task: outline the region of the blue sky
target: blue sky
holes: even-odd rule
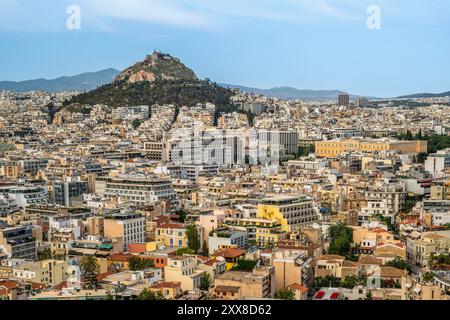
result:
[[[141,59],[156,48],[180,58],[202,78],[209,78],[218,82],[266,88],[277,86],[292,86],[302,89],[338,89],[361,95],[389,97],[418,92],[441,92],[450,90],[450,1],[446,0],[2,0],[0,14],[0,80],[22,80],[38,78],[52,78],[112,67],[122,69]],[[81,8],[81,30],[66,29],[67,7],[73,4]],[[376,4],[381,10],[381,30],[368,30],[366,23],[369,16],[366,8]]]

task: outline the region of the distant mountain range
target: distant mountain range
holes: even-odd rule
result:
[[[117,80],[124,80],[131,83],[135,82],[146,81],[169,80],[173,79],[198,80],[194,72],[182,64],[180,60],[169,56],[158,53],[154,53],[151,55],[147,56],[145,60],[134,65],[122,71],[111,68],[95,72],[90,72],[72,76],[66,76],[51,80],[43,79],[30,80],[17,82],[9,81],[0,81],[0,90],[19,92],[38,91],[56,92],[67,91],[91,91]],[[253,88],[239,85],[219,84],[221,87],[235,89],[239,89],[243,92],[258,94],[270,97],[288,100],[293,100],[298,99],[306,101],[337,101],[338,95],[345,92],[338,90],[301,90],[293,87],[285,86],[268,89]],[[450,91],[442,93],[419,93],[397,97],[396,99],[437,98],[450,96]],[[354,100],[362,96],[350,94],[350,99]],[[380,99],[373,97],[367,97],[368,99],[375,100]],[[165,67],[161,70],[159,69],[161,65]]]
[[[227,88],[239,89],[243,92],[263,95],[268,97],[284,99],[285,100],[295,100],[297,99],[307,101],[333,101],[337,100],[339,95],[345,93],[339,90],[302,90],[292,87],[276,87],[269,89],[261,89],[235,85],[223,84],[219,84]],[[350,95],[350,99],[354,100],[361,97],[356,95]],[[367,97],[370,99],[378,99],[373,97]]]
[[[109,68],[101,71],[85,73],[78,75],[66,77],[61,77],[53,80],[41,79],[31,80],[18,82],[8,81],[0,81],[0,90],[19,92],[38,91],[56,92],[67,91],[91,91],[105,84],[112,82],[121,71]]]
[[[421,93],[409,95],[401,96],[397,98],[399,99],[412,99],[429,98],[433,98],[450,97],[450,91],[446,91],[448,92],[434,94],[432,93]]]

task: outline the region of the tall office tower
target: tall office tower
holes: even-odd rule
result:
[[[339,106],[349,106],[350,102],[350,98],[349,94],[345,93],[346,94],[340,94],[338,98],[338,102]]]

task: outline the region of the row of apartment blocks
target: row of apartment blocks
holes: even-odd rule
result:
[[[273,149],[277,149],[280,156],[295,156],[298,152],[299,140],[299,136],[298,132],[294,130],[266,129],[239,129],[223,130],[215,128],[205,128],[198,131],[191,129],[186,129],[174,130],[166,134],[162,141],[146,141],[143,146],[145,152],[152,160],[161,161],[178,164],[204,164],[202,163],[227,165],[232,164],[245,164],[248,156],[254,159],[258,159],[257,154],[262,150]]]

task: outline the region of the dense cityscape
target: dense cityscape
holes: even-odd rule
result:
[[[228,89],[230,96],[226,108],[204,100],[190,105],[164,104],[110,106],[105,103],[77,106],[71,104],[80,92],[49,93],[37,91],[19,93],[4,91],[0,92],[0,300],[246,300],[257,299],[300,300],[448,300],[450,293],[450,97],[374,100],[342,94],[333,101],[284,100]],[[144,67],[129,69],[115,80],[136,84],[146,81],[159,81]],[[170,62],[181,63],[178,59],[157,52],[145,59],[160,69]]]
[[[0,316],[41,317],[63,320],[73,315],[88,318],[237,319],[322,318],[398,317],[412,319],[422,311],[444,317],[450,296],[450,80],[450,1],[444,0],[43,0],[2,0],[0,14]]]

